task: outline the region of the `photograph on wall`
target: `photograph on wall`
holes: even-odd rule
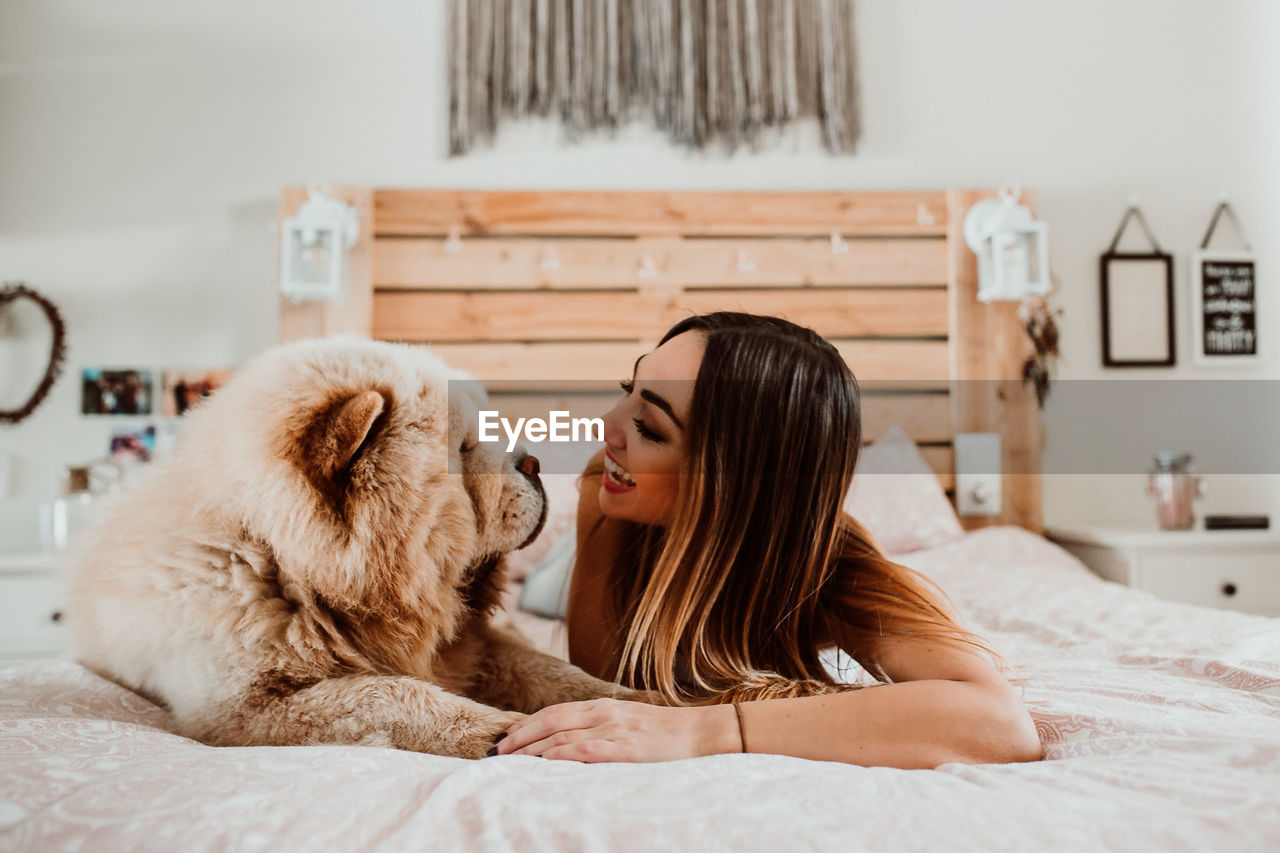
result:
[[[157,429],[152,423],[140,426],[113,428],[109,448],[109,456],[112,461],[121,464],[150,462],[157,448]]]
[[[202,400],[210,395],[230,378],[232,370],[228,368],[219,369],[175,370],[163,370],[162,414],[166,417],[180,417]]]
[[[123,415],[127,416],[148,415],[153,414],[152,386],[153,380],[151,371],[143,369],[108,369],[89,367],[82,369],[82,392],[81,413],[85,415]]]

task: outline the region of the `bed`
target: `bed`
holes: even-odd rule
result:
[[[473,761],[361,747],[211,748],[169,733],[165,711],[65,660],[0,671],[0,846],[6,850],[93,849],[170,849],[712,850],[873,849],[916,850],[1260,850],[1280,847],[1280,631],[1267,618],[1166,602],[1095,577],[1063,550],[1018,526],[992,526],[898,558],[939,582],[957,602],[966,621],[1019,668],[1047,760],[1015,765],[944,765],[936,770],[868,768],[780,756],[731,754],[659,764],[588,765],[516,755]],[[562,642],[560,625],[520,613],[517,623],[550,649]]]
[[[1023,345],[1013,306],[977,304],[972,257],[957,236],[962,211],[982,192],[833,194],[469,193],[348,188],[364,219],[347,304],[282,306],[281,338],[347,332],[428,343],[485,380],[499,405],[587,404],[604,395],[677,310],[768,306],[820,328],[843,348],[867,390],[867,445],[847,507],[903,562],[940,584],[967,623],[1016,667],[1044,749],[1044,762],[905,771],[755,754],[730,754],[650,765],[589,765],[514,755],[470,761],[366,747],[210,748],[170,733],[166,711],[64,659],[0,671],[0,849],[457,849],[461,850],[1030,849],[1280,849],[1280,620],[1169,602],[1102,580],[1040,534],[1038,409],[1016,378]],[[966,431],[996,431],[1002,439],[1005,502],[996,518],[955,516],[954,435]],[[538,543],[520,554],[519,575],[536,572],[571,524],[572,474],[548,477],[553,516]],[[519,583],[506,594],[504,615],[546,652],[565,654],[564,625],[518,609]],[[867,677],[848,661],[829,654],[828,667],[851,681]],[[294,210],[303,193],[291,188],[282,197],[282,215]],[[619,307],[603,336],[597,321],[603,306]]]

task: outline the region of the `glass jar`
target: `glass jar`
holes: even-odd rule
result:
[[[1193,500],[1206,494],[1206,483],[1191,471],[1191,454],[1178,452],[1159,452],[1155,454],[1154,466],[1148,476],[1147,495],[1157,498],[1157,521],[1163,530],[1185,530],[1194,527],[1195,519],[1192,504]]]
[[[43,548],[49,551],[64,551],[75,538],[91,521],[95,495],[91,485],[91,466],[69,466],[66,471],[62,494],[41,509],[41,535]]]

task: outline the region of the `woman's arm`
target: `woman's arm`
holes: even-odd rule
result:
[[[829,695],[746,703],[741,706],[747,750],[866,765],[906,768],[932,768],[944,763],[1003,763],[1041,759],[1041,746],[1032,720],[1014,688],[982,657],[959,644],[904,638],[886,638],[875,656],[894,683]],[[725,751],[737,751],[737,724],[732,709],[695,709],[720,713],[718,730],[708,736]]]
[[[964,644],[889,636],[867,651],[893,683],[829,695],[742,703],[746,750],[865,765],[922,768],[949,762],[999,763],[1040,759],[1041,749],[1033,722],[1014,689],[986,659]],[[518,753],[593,762],[666,760],[742,750],[737,715],[731,706],[669,708],[617,700],[594,700],[550,706],[513,726],[498,747],[499,754]],[[621,523],[601,516],[596,489],[589,478],[583,485],[578,506],[578,552],[570,588],[567,614],[570,660],[589,673],[608,680],[614,677],[618,651],[607,642],[617,622],[606,586],[609,567],[620,552]],[[602,451],[588,464],[587,473],[602,471]],[[856,648],[851,638],[835,637],[836,644],[845,649]]]
[[[516,753],[589,762],[660,761],[742,750],[744,740],[748,752],[791,755],[811,759],[910,769],[933,768],[945,763],[1000,763],[1039,760],[1042,750],[1031,719],[1014,690],[987,660],[956,644],[888,638],[878,660],[894,682],[836,694],[743,703],[742,741],[734,708],[725,704],[708,707],[663,707],[609,699],[567,703],[546,708],[512,726],[497,748],[499,754]]]

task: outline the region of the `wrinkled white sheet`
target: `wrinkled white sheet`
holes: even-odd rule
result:
[[[1017,528],[989,528],[955,543],[899,558],[936,579],[953,598],[971,627],[989,639],[1026,677],[1025,699],[1036,719],[1047,761],[1010,765],[947,765],[932,771],[867,768],[779,756],[734,754],[651,765],[591,765],[518,756],[469,761],[365,747],[210,748],[167,732],[166,712],[68,661],[34,664],[0,673],[0,849],[287,850],[385,849],[512,850],[789,850],[1280,849],[1280,621],[1171,603],[1097,579],[1063,550]],[[545,646],[564,646],[549,622],[522,615],[518,620]]]

